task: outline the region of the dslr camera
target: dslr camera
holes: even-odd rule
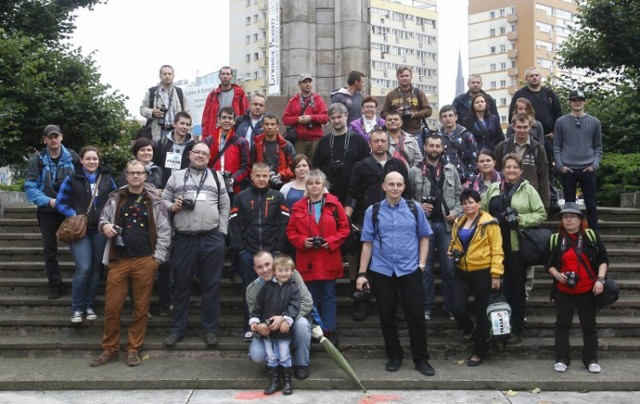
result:
[[[282,181],[280,176],[274,171],[271,171],[270,174],[269,183],[271,187],[272,188],[276,189],[280,189],[283,185],[283,181]]]
[[[160,107],[160,111],[163,112],[163,116],[159,117],[157,120],[158,125],[162,127],[164,127],[166,124],[165,116],[168,110],[164,105]]]
[[[411,119],[411,109],[409,106],[405,106],[402,110],[402,117],[403,121],[407,121]]]
[[[326,241],[323,237],[319,236],[316,236],[312,238],[313,249],[314,248],[321,248],[321,247]]]
[[[503,213],[502,211],[502,215],[511,228],[513,229],[517,228],[518,224],[518,220],[517,215],[518,215],[517,210],[511,207],[507,207]]]
[[[339,160],[335,160],[337,161],[332,161],[330,168],[331,172],[334,173],[338,173],[342,172],[343,168],[343,162]]]
[[[436,197],[431,195],[426,196],[422,197],[422,203],[425,203],[433,205],[436,203]]]
[[[182,209],[184,209],[188,211],[193,211],[195,207],[195,202],[193,199],[189,198],[185,199],[182,199]]]
[[[356,290],[353,294],[353,298],[356,302],[360,302],[361,301],[366,300],[370,297],[371,293],[371,289],[368,287],[363,287],[363,289],[361,290]]]
[[[124,240],[122,236],[123,230],[120,226],[114,225],[114,230],[116,230],[117,234],[115,238],[115,243],[116,247],[120,248],[124,248],[125,244]]]
[[[460,262],[464,255],[464,252],[459,250],[452,250],[452,253],[451,253],[453,261],[456,264]]]
[[[564,273],[567,278],[567,280],[566,285],[571,288],[574,288],[577,284],[579,280],[579,277],[577,273],[573,271],[569,271],[571,272],[566,272]]]

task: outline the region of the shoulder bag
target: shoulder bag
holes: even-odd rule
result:
[[[56,233],[57,240],[68,243],[81,239],[86,235],[89,213],[92,207],[95,197],[97,194],[102,174],[100,174],[97,181],[90,201],[86,212],[83,214],[65,218]]]

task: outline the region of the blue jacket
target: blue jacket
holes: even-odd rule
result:
[[[79,159],[77,155],[73,150],[67,149],[61,145],[61,155],[56,165],[51,158],[46,148],[39,153],[32,156],[29,161],[26,179],[24,188],[26,195],[30,202],[45,210],[56,211],[48,205],[50,200],[56,198],[60,186],[65,178],[69,175],[73,174],[75,168],[75,164],[79,164]]]

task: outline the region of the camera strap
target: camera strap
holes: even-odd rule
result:
[[[562,244],[567,243],[574,251],[579,261],[579,265],[581,264],[585,269],[591,281],[595,279],[592,268],[586,264],[582,256],[582,252],[584,243],[584,239],[582,233],[579,233],[577,239],[577,245],[573,241],[570,235],[565,235],[562,239]],[[562,245],[561,248],[562,251]]]
[[[204,171],[201,177],[199,184],[197,185],[195,198],[194,199],[194,204],[197,199],[200,192],[208,176],[208,174],[209,170],[205,167]],[[191,179],[194,183],[195,184],[196,182],[191,176],[190,166],[185,173],[185,175],[183,179],[183,191],[182,195],[184,199],[184,196],[186,191],[187,185],[187,179]]]
[[[350,143],[351,133],[348,129],[345,135],[345,141],[343,147],[344,151],[343,152],[343,157],[341,161],[343,163],[345,162],[346,156],[348,149]],[[333,132],[332,132],[330,136],[329,144],[330,150],[330,158],[332,164],[334,161],[334,146],[335,136]]]

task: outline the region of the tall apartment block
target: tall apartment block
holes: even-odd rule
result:
[[[570,34],[570,29],[575,26],[577,6],[571,0],[469,0],[469,74],[477,73],[483,76],[483,88],[495,99],[503,126],[507,124],[508,108],[512,96],[519,87],[523,86],[525,69],[532,66],[538,67],[545,78],[560,73],[572,73],[560,69],[556,53],[560,45]]]
[[[438,89],[437,26],[436,0],[230,0],[230,64],[237,72],[243,87],[248,93],[262,92],[271,95],[289,96],[298,91],[296,77],[301,72],[309,72],[316,78],[314,90],[327,96],[330,91],[346,84],[346,76],[350,70],[361,70],[369,80],[366,93],[382,97],[397,85],[395,70],[400,65],[410,65],[413,70],[413,83],[425,91],[436,110]]]

